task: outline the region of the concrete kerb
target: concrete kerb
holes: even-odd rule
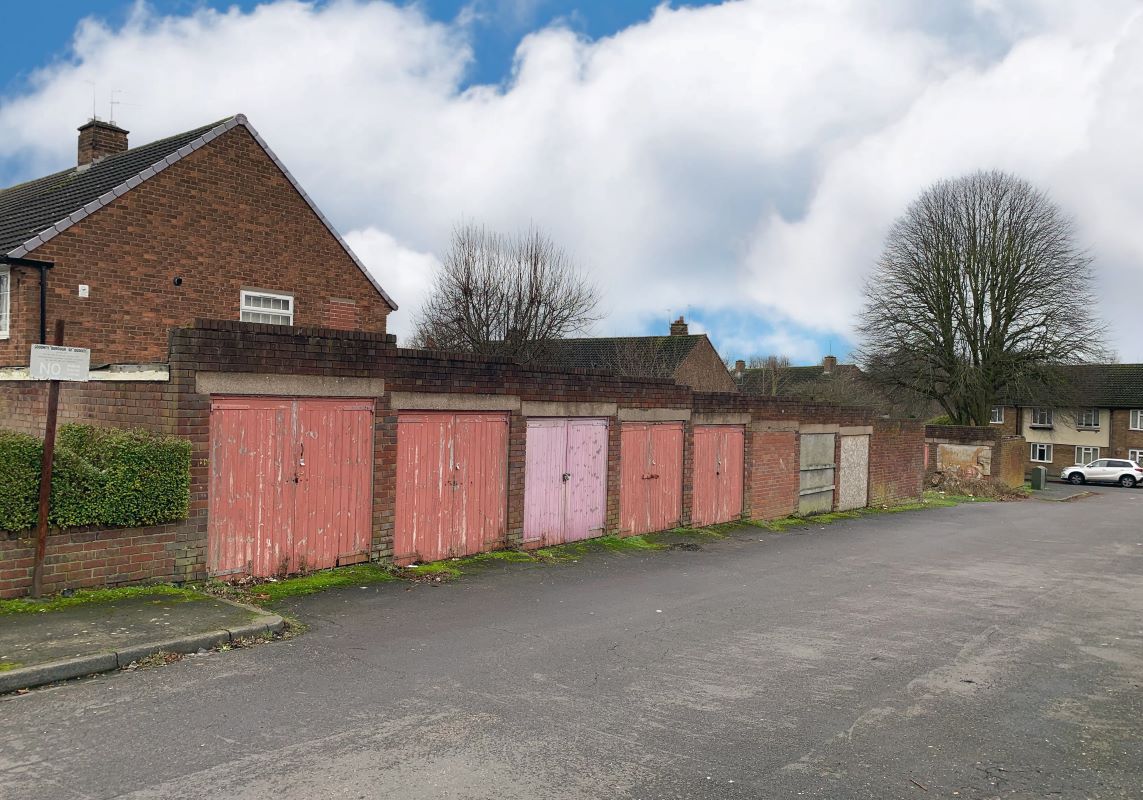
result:
[[[277,615],[266,615],[255,622],[233,628],[188,635],[183,637],[135,646],[112,652],[105,652],[0,672],[0,694],[124,668],[129,664],[160,652],[185,654],[218,647],[241,639],[280,632],[286,626],[283,618]]]

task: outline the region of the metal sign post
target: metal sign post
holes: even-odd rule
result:
[[[36,543],[31,592],[31,597],[40,597],[48,532],[48,521],[58,410],[60,380],[85,381],[89,380],[90,349],[63,347],[64,331],[64,320],[56,320],[53,345],[32,345],[29,373],[33,380],[49,380],[48,405],[42,456]]]

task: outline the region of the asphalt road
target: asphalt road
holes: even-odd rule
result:
[[[793,534],[744,533],[693,551],[598,555],[565,566],[504,565],[446,587],[390,585],[333,592],[296,602],[291,611],[312,624],[311,632],[292,641],[190,659],[162,668],[98,677],[0,701],[0,797],[24,800],[83,798],[530,798],[1113,798],[1141,796],[1143,781],[1143,490],[1106,489],[1079,502],[990,504],[881,516]]]

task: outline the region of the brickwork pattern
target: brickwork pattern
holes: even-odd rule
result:
[[[798,424],[874,425],[870,459],[870,501],[885,502],[919,495],[922,476],[923,426],[916,423],[875,421],[869,409],[800,402],[794,399],[694,392],[671,381],[623,377],[585,370],[558,371],[523,367],[506,359],[465,354],[399,349],[382,333],[281,327],[232,322],[203,321],[170,331],[170,380],[166,383],[91,383],[64,389],[61,417],[162,430],[187,438],[192,444],[190,517],[178,525],[142,531],[107,532],[107,539],[158,536],[163,546],[143,576],[133,561],[108,563],[97,576],[94,565],[63,573],[62,582],[95,581],[112,584],[152,578],[186,580],[206,577],[209,503],[210,396],[196,392],[198,372],[253,373],[384,379],[385,394],[374,398],[374,494],[371,556],[381,561],[392,557],[396,494],[397,413],[389,403],[393,392],[507,395],[526,401],[612,402],[629,409],[689,409],[694,413],[748,413],[744,513],[763,520],[796,512],[798,493]],[[525,419],[518,411],[509,415],[507,533],[503,544],[518,545],[523,536]],[[0,383],[0,408],[13,409],[22,429],[38,432],[44,385],[25,382]],[[606,526],[609,533],[619,532],[620,421],[609,419]],[[693,431],[690,423],[684,428],[684,523],[689,521]],[[87,542],[87,532],[68,531],[52,535],[52,548]],[[22,562],[22,550],[10,540],[0,542],[13,564]],[[12,576],[7,591],[18,591],[21,575]],[[118,545],[106,544],[104,549],[112,553]]]
[[[388,305],[300,195],[244,127],[237,126],[31,252],[32,257],[56,262],[49,274],[48,319],[67,321],[66,344],[92,348],[92,364],[157,362],[167,360],[167,329],[204,317],[238,320],[242,288],[292,293],[295,299],[294,322],[300,326],[349,324],[354,318],[339,310],[331,321],[330,299],[354,301],[357,327],[384,333]],[[0,342],[0,365],[26,365],[29,345],[39,338],[39,276],[36,270],[12,270],[11,338]],[[89,285],[88,298],[78,298],[78,285]]]

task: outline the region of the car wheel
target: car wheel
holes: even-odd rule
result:
[[[1125,488],[1133,488],[1136,484],[1136,478],[1130,475],[1122,475],[1118,481],[1119,485]]]
[[[1082,473],[1077,471],[1069,474],[1067,479],[1070,484],[1076,485],[1080,485],[1084,483],[1085,479]]]

